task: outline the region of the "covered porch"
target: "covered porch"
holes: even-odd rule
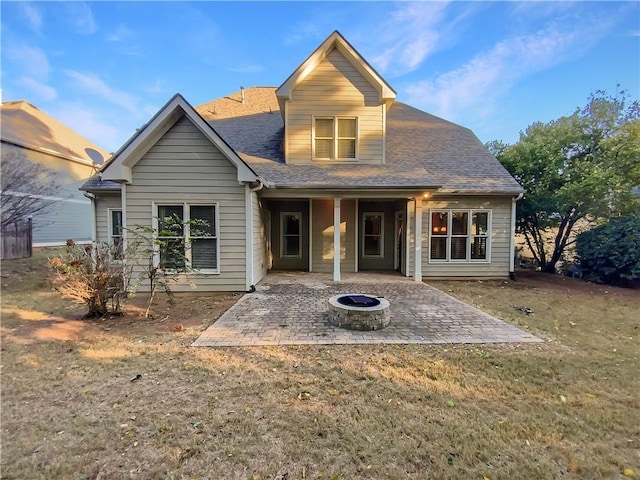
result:
[[[269,190],[261,196],[261,206],[265,228],[266,252],[269,270],[278,271],[299,271],[330,274],[333,281],[340,281],[344,275],[361,272],[389,272],[412,278],[417,282],[422,282],[422,241],[414,241],[423,237],[413,232],[423,232],[422,219],[423,202],[432,194],[427,191],[384,191],[366,192],[360,191],[310,192]]]

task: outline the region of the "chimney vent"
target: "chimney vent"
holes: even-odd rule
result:
[[[245,94],[245,88],[244,86],[240,86],[241,96],[241,103],[244,104],[246,103]]]

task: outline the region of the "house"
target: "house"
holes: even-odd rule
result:
[[[182,219],[205,219],[211,227],[194,238],[187,227],[166,239],[193,246],[185,253],[197,273],[190,278],[202,290],[249,290],[271,269],[330,273],[337,282],[344,273],[367,271],[398,272],[417,281],[434,277],[507,277],[513,270],[515,203],[523,190],[471,131],[395,100],[396,92],[337,31],[333,33],[277,88],[252,87],[195,108],[177,94],[119,150],[101,172],[82,187],[94,195],[98,241],[120,241],[120,226],[145,225],[157,231],[166,217],[176,214]],[[172,264],[168,254],[157,252],[155,261],[161,266]]]
[[[17,155],[20,161],[42,164],[50,169],[51,176],[46,181],[56,182],[60,186],[55,197],[47,197],[42,199],[52,204],[47,210],[33,215],[33,246],[38,247],[64,245],[69,238],[79,243],[90,243],[94,235],[92,224],[93,216],[91,201],[78,190],[96,171],[95,165],[104,161],[110,156],[107,152],[61,123],[33,105],[25,101],[11,101],[2,103],[0,108],[1,124],[0,137],[3,161],[9,155]],[[3,192],[3,195],[26,195],[38,198],[40,191],[19,191]]]

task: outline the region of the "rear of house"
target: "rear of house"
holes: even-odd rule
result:
[[[201,235],[192,235],[188,227],[168,240],[185,244],[186,261],[196,272],[191,278],[201,290],[248,290],[271,269],[330,273],[337,282],[343,273],[382,271],[409,276],[420,282],[423,277],[505,277],[513,270],[515,203],[523,190],[469,130],[396,101],[395,92],[338,32],[332,33],[278,88],[260,87],[248,88],[193,109],[180,95],[175,96],[139,133],[126,143],[103,170],[82,188],[94,194],[98,241],[125,241],[131,226],[147,226],[161,236],[163,218],[176,214],[181,220],[202,219],[211,227]],[[165,267],[171,262],[158,250],[153,261]]]

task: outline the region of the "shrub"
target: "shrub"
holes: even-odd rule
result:
[[[125,293],[124,289],[125,281],[125,265],[120,262],[114,262],[112,247],[105,244],[99,244],[92,246],[81,246],[68,241],[67,247],[60,256],[49,259],[49,264],[52,269],[51,282],[55,290],[59,292],[63,298],[68,298],[87,306],[87,317],[100,317],[109,313],[114,314],[120,314],[120,299]]]
[[[579,234],[576,239],[576,253],[579,260],[584,278],[618,286],[635,287],[640,287],[640,213],[627,216],[613,219],[608,223]]]

